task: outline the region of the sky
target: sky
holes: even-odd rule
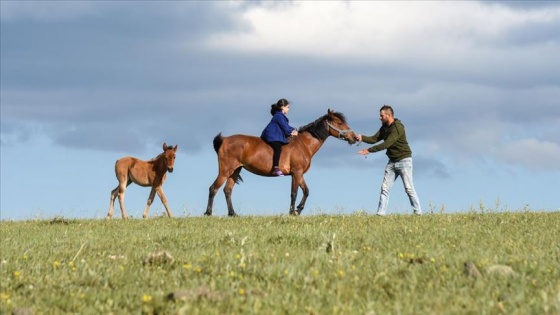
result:
[[[259,135],[270,119],[270,105],[282,97],[291,101],[290,124],[295,127],[306,125],[333,109],[344,114],[354,132],[371,136],[380,128],[379,107],[389,103],[404,125],[413,154],[414,182],[424,213],[457,213],[475,211],[560,211],[560,1],[528,1],[184,1],[0,1],[1,24],[0,114],[1,126],[0,219],[5,220],[49,219],[54,217],[100,219],[107,215],[111,190],[117,186],[113,163],[126,155],[148,160],[162,152],[162,144],[178,145],[175,167],[162,188],[176,217],[201,216],[206,209],[208,189],[218,173],[217,158],[211,142],[218,133]],[[305,178],[311,192],[302,215],[375,213],[387,157],[383,151],[363,157],[357,153],[369,144],[352,145],[331,136],[314,157]],[[233,204],[238,215],[288,215],[291,177],[265,178],[243,171],[244,182],[233,189]],[[130,185],[125,199],[128,215],[140,219],[150,188]],[[402,183],[398,179],[391,192],[387,214],[412,214]],[[221,188],[214,201],[214,216],[228,215]],[[162,216],[164,208],[157,196],[150,210],[150,217]],[[120,208],[116,202],[115,217],[120,219]]]

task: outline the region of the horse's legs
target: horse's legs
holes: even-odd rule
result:
[[[225,196],[228,209],[228,216],[237,216],[233,208],[231,197],[232,191],[241,171],[242,167],[238,167],[227,180],[223,191],[224,191]]]
[[[298,190],[298,178],[302,175],[296,174],[292,174],[291,189],[291,197],[289,214],[292,215],[298,215],[298,214],[295,210],[295,204],[297,196]]]
[[[203,214],[207,216],[212,216],[213,201],[217,191],[223,184],[226,181],[227,177],[220,173],[217,177],[215,181],[213,183],[209,188],[209,194],[207,207],[206,212]]]
[[[152,188],[149,195],[147,202],[147,204],[143,213],[142,217],[145,218],[147,217],[149,210],[150,207],[153,202],[156,193],[156,189],[157,188],[153,187]]]
[[[309,190],[304,179],[302,174],[292,174],[291,197],[290,211],[290,215],[300,215],[305,205],[306,200],[309,194]],[[297,212],[295,209],[295,203],[297,196],[298,188],[301,188],[303,193],[302,199],[297,207]]]
[[[174,217],[169,209],[167,199],[163,191],[162,186],[160,186],[156,188],[156,191],[158,195],[166,210],[167,214],[170,218]],[[147,211],[146,214],[147,216]]]
[[[298,206],[297,207],[297,211],[298,215],[301,214],[302,211],[305,205],[307,197],[309,196],[309,190],[307,185],[303,176],[302,176],[300,181],[299,186],[302,190],[303,194],[302,198]]]

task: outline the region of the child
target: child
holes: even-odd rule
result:
[[[280,99],[277,103],[271,105],[271,115],[273,115],[272,119],[262,132],[261,138],[269,144],[273,149],[273,167],[272,174],[276,176],[284,176],[279,167],[279,161],[282,149],[282,146],[288,143],[287,136],[297,136],[298,134],[297,130],[289,125],[289,121],[286,115],[289,111],[290,107],[289,102],[285,99]]]

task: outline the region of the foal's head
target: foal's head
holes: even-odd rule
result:
[[[328,114],[327,122],[329,133],[332,136],[346,141],[350,144],[356,143],[356,136],[353,130],[347,125],[345,116],[341,113],[336,112],[328,108]]]
[[[173,172],[175,157],[176,157],[177,145],[173,146],[167,146],[165,142],[163,145],[163,154],[164,162],[169,172]]]

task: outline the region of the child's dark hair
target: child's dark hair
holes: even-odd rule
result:
[[[273,115],[278,111],[279,111],[284,107],[290,104],[287,99],[281,98],[283,99],[279,99],[276,104],[272,104],[271,107],[271,115]]]

